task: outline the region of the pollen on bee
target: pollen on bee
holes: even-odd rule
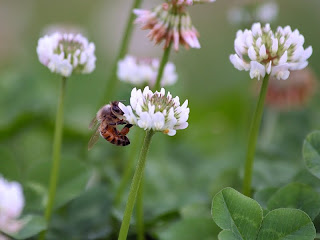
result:
[[[163,132],[164,134],[168,134],[169,133],[169,129],[165,129]]]

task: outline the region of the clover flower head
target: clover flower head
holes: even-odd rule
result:
[[[150,58],[138,58],[128,55],[123,59],[118,62],[118,69],[117,73],[118,77],[121,81],[127,82],[137,86],[146,86],[144,85],[154,86],[156,81],[157,76],[159,67],[159,60]],[[166,64],[163,75],[161,81],[161,86],[168,86],[172,85],[176,82],[178,77],[176,72],[175,65],[170,62]]]
[[[9,234],[18,232],[22,228],[23,224],[21,220],[17,220],[20,216],[22,212],[24,205],[24,199],[23,192],[22,188],[20,184],[16,182],[9,182],[0,176],[0,231],[2,231]],[[7,239],[0,234],[0,238]]]
[[[80,34],[66,33],[61,33],[57,32],[50,35],[47,35],[39,39],[37,48],[37,52],[39,59],[41,63],[49,68],[51,72],[57,73],[65,77],[69,77],[73,72],[80,73],[91,73],[95,68],[95,64],[96,58],[94,53],[95,51],[95,46],[93,43],[89,43],[87,39]]]
[[[262,27],[260,23],[253,23],[251,30],[238,31],[234,44],[236,54],[230,55],[230,60],[236,69],[241,70],[250,71],[250,77],[259,79],[267,74],[275,77],[279,80],[281,79],[286,80],[289,76],[291,70],[300,70],[304,68],[308,65],[308,59],[312,53],[312,48],[311,46],[306,49],[303,48],[304,38],[297,30],[292,31],[289,25],[284,28],[279,27],[275,33],[271,30],[269,23]]]
[[[130,103],[129,107],[119,102],[119,106],[124,113],[124,116],[129,123],[136,125],[145,130],[149,130],[160,131],[170,136],[176,135],[176,130],[188,128],[189,108],[187,107],[188,103],[187,99],[180,107],[180,102],[178,97],[173,98],[169,91],[165,96],[165,89],[162,88],[160,92],[157,91],[153,93],[149,88],[150,87],[145,87],[143,91],[134,88],[131,93]]]
[[[151,10],[136,9],[132,12],[138,16],[134,23],[140,24],[143,30],[150,29],[150,31],[147,36],[151,41],[155,41],[156,44],[159,44],[163,41],[165,41],[164,48],[168,47],[173,43],[174,48],[177,52],[179,49],[179,44],[183,45],[186,49],[193,48],[200,48],[200,44],[198,40],[199,34],[196,29],[192,24],[191,18],[187,11],[186,12],[185,6],[194,4],[192,2],[213,2],[209,0],[207,1],[178,0],[173,0],[162,4],[158,6]]]
[[[268,89],[266,97],[266,105],[271,108],[280,111],[285,111],[295,109],[299,109],[303,107],[307,104],[314,94],[317,87],[317,80],[315,75],[310,68],[304,68],[306,69],[296,71],[292,71],[287,81],[279,81],[275,78],[271,77],[268,85]]]

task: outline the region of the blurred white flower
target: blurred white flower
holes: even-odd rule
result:
[[[39,39],[37,48],[37,52],[39,59],[41,63],[49,68],[51,72],[57,73],[65,77],[69,77],[73,72],[80,73],[91,73],[95,68],[95,64],[96,58],[94,53],[95,51],[95,46],[93,43],[89,43],[87,39],[80,34],[64,33],[60,33],[56,32],[55,34],[47,35]]]
[[[258,21],[266,23],[274,21],[277,17],[279,13],[279,7],[277,3],[275,2],[267,2],[258,6],[257,10],[256,8],[256,13],[255,20]]]
[[[159,66],[159,59],[153,59],[149,58],[141,59],[128,55],[123,59],[118,62],[118,68],[117,73],[119,80],[130,83],[137,86],[143,86],[145,85],[154,86],[157,77]],[[163,75],[161,81],[161,86],[167,86],[172,85],[176,82],[178,77],[176,72],[175,65],[170,62],[166,64]]]
[[[179,49],[179,44],[183,45],[186,49],[193,48],[200,48],[200,44],[198,40],[199,35],[196,29],[192,24],[191,18],[187,11],[185,7],[180,5],[191,5],[195,2],[213,2],[209,0],[205,1],[177,0],[179,1],[174,0],[162,4],[152,9],[153,10],[134,9],[134,14],[138,15],[134,23],[140,24],[143,30],[150,29],[150,31],[148,34],[149,39],[157,44],[162,43],[160,42],[165,41],[164,48],[167,48],[172,43],[174,48],[177,52]]]
[[[266,2],[258,3],[243,5],[234,6],[229,9],[227,13],[227,17],[230,23],[235,25],[248,24],[254,22],[270,23],[274,21],[278,17],[279,13],[279,7],[277,3],[273,1],[269,2]]]
[[[250,77],[259,79],[267,74],[275,77],[280,80],[281,79],[285,80],[289,77],[290,71],[304,69],[308,64],[307,59],[312,55],[312,48],[311,46],[306,49],[303,48],[304,38],[297,30],[292,31],[289,25],[284,28],[279,27],[274,34],[268,23],[262,28],[260,23],[256,23],[252,25],[251,30],[238,31],[234,44],[236,54],[230,55],[230,60],[234,67],[240,70],[250,71]]]
[[[18,232],[22,228],[23,224],[21,220],[18,220],[22,212],[24,205],[24,199],[23,192],[22,188],[20,184],[16,182],[9,182],[0,176],[0,231],[11,234]],[[0,239],[6,239],[5,236],[0,235]]]
[[[162,88],[160,92],[153,93],[149,88],[150,87],[145,87],[143,92],[139,89],[134,88],[131,93],[130,103],[129,107],[119,102],[119,106],[124,113],[124,116],[129,123],[136,125],[145,130],[149,130],[160,131],[171,136],[176,135],[176,130],[188,128],[189,108],[187,107],[188,103],[187,99],[180,107],[179,97],[172,98],[172,96],[169,92],[165,96],[165,90]]]
[[[231,7],[233,8],[228,9],[227,14],[227,18],[230,23],[235,25],[239,24],[247,23],[251,21],[252,17],[250,14],[250,13],[245,7],[237,6],[235,7]]]

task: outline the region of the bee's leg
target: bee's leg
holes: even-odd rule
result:
[[[118,125],[124,125],[129,123],[125,120],[120,120],[115,124]]]
[[[111,122],[107,124],[113,126],[120,125],[124,125],[128,123],[129,122],[122,120],[117,121],[119,122],[114,122],[113,123]]]
[[[127,135],[130,129],[133,125],[131,124],[126,124],[120,132],[121,135],[123,136]]]

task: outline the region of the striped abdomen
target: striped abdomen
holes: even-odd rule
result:
[[[125,136],[120,134],[116,127],[114,127],[109,125],[104,129],[100,129],[100,132],[101,136],[111,143],[116,145],[119,146],[126,146],[130,144],[130,143],[129,139]]]

